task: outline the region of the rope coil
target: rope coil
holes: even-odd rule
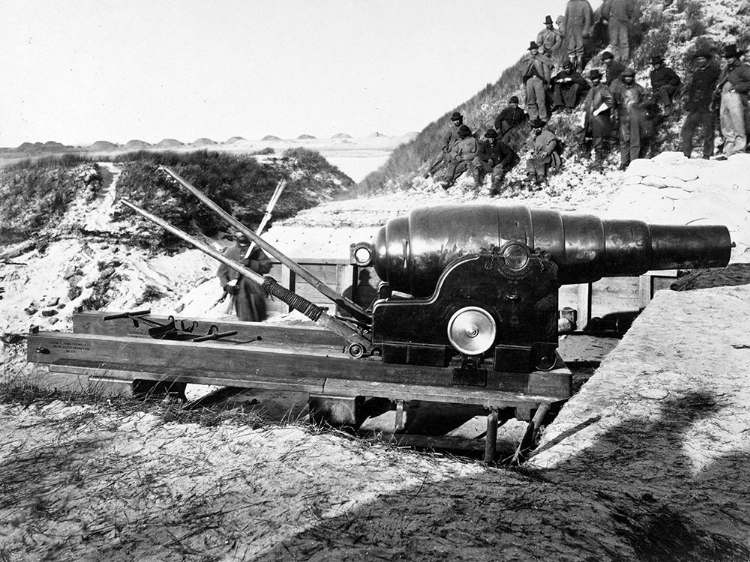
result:
[[[318,320],[323,312],[323,309],[280,285],[272,277],[266,277],[263,283],[262,288],[265,294],[275,296],[292,308],[299,311],[306,316],[314,321]]]

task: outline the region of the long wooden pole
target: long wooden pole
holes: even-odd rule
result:
[[[255,233],[260,237],[263,233],[264,230],[272,215],[273,210],[286,184],[286,180],[280,180],[276,187],[273,195],[267,206],[266,211]],[[257,243],[251,242],[243,259],[248,259]]]
[[[216,250],[204,244],[195,238],[125,199],[120,199],[120,202],[159,226],[184,240],[203,252],[259,284],[267,294],[272,294],[290,306],[304,314],[321,326],[343,337],[349,344],[349,353],[353,356],[358,357],[368,353],[372,347],[371,342],[362,336],[355,330],[342,322],[330,316],[321,308],[281,286],[273,278],[262,275],[243,266],[237,262],[228,258]]]
[[[169,168],[165,166],[160,168],[178,182],[183,188],[196,197],[233,227],[244,234],[261,248],[270,254],[310,284],[319,292],[336,304],[350,312],[354,317],[361,321],[371,322],[372,318],[368,313],[355,303],[335,291],[319,279],[246,227],[234,217],[225,211],[199,190]]]

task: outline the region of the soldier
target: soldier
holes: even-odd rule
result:
[[[737,50],[736,45],[726,45],[724,51],[725,65],[721,72],[717,86],[717,91],[721,96],[720,119],[721,130],[725,140],[723,155],[717,159],[724,160],[730,155],[745,151],[747,144],[744,113],[745,108],[748,102],[748,94],[750,90],[750,67],[739,59],[743,53]]]
[[[519,98],[515,95],[510,98],[508,107],[502,110],[494,122],[494,127],[503,141],[509,132],[516,127],[522,124],[526,120],[527,115],[519,106]]]
[[[545,28],[540,31],[537,36],[536,41],[540,48],[540,53],[552,59],[558,54],[562,45],[563,38],[560,32],[554,28],[554,23],[551,16],[547,15],[545,19]]]
[[[451,116],[452,127],[447,130],[443,137],[443,141],[441,147],[441,153],[430,166],[424,177],[427,178],[434,174],[441,165],[447,165],[449,160],[452,149],[459,139],[458,134],[458,130],[463,124],[463,117],[460,113],[456,111]]]
[[[566,7],[564,26],[561,30],[565,38],[565,44],[568,57],[574,64],[576,68],[580,73],[583,69],[584,39],[589,37],[593,26],[593,11],[588,0],[568,0]]]
[[[563,70],[551,79],[551,85],[553,89],[553,111],[558,111],[564,109],[569,114],[578,104],[583,92],[588,88],[588,84],[581,74],[575,71],[572,62],[566,61],[563,66]]]
[[[472,163],[472,173],[477,190],[481,185],[485,174],[491,172],[491,183],[490,196],[498,195],[505,176],[510,169],[517,164],[520,159],[514,150],[498,138],[497,132],[493,129],[488,129],[485,134],[486,140],[481,142],[477,154]]]
[[[611,135],[611,119],[610,110],[614,105],[613,97],[607,85],[602,83],[602,76],[599,70],[594,69],[589,74],[592,85],[583,103],[585,113],[584,136],[590,135],[595,156],[595,160],[591,167],[593,170],[602,171],[605,152],[604,140]]]
[[[604,51],[601,56],[601,60],[605,67],[604,83],[609,87],[611,87],[615,80],[619,79],[622,72],[626,69],[625,65],[618,61],[614,60],[614,55],[608,51]]]
[[[695,67],[685,89],[685,101],[684,106],[688,113],[681,131],[683,154],[689,159],[692,152],[692,138],[696,128],[701,127],[703,134],[703,159],[709,159],[713,152],[715,132],[715,119],[712,104],[714,90],[718,80],[720,71],[717,66],[711,63],[712,53],[706,48],[702,48],[694,55]]]
[[[629,37],[631,30],[631,26],[636,17],[636,6],[634,0],[605,0],[601,12],[602,19],[608,26],[609,42],[616,54],[617,61],[628,61],[630,56]]]
[[[217,275],[226,294],[234,297],[234,306],[239,320],[259,322],[265,320],[267,316],[266,310],[265,295],[259,285],[253,281],[240,275],[237,271],[222,263],[217,271]],[[259,248],[255,247],[247,258],[245,256],[251,242],[243,232],[234,233],[235,244],[224,251],[226,257],[260,274],[268,273],[271,268],[271,262],[267,255]]]
[[[643,105],[647,100],[644,88],[635,82],[635,70],[627,68],[611,90],[619,122],[621,161],[620,169],[623,170],[627,168],[631,161],[644,156],[646,148],[646,117]]]
[[[553,62],[547,57],[539,53],[539,48],[535,41],[531,41],[527,54],[522,57],[522,63],[524,70],[523,77],[523,81],[525,85],[526,105],[529,116],[532,121],[541,117],[544,121],[548,118],[548,114],[546,104],[545,87],[549,82],[551,78],[551,70],[553,66]]]
[[[538,119],[531,122],[533,132],[533,143],[532,152],[527,163],[527,180],[532,181],[538,186],[545,183],[548,175],[550,171],[557,171],[561,168],[562,162],[560,155],[561,148],[560,141],[552,132],[545,128],[545,123]]]
[[[671,115],[672,109],[672,101],[681,84],[681,80],[677,74],[670,68],[664,65],[664,59],[659,55],[654,55],[651,60],[652,70],[650,74],[650,78],[654,100],[663,106],[665,116]]]
[[[458,129],[458,141],[453,145],[447,166],[447,180],[442,182],[441,185],[446,190],[455,184],[458,177],[466,171],[478,152],[478,144],[472,133],[471,129],[466,125],[461,125]]]

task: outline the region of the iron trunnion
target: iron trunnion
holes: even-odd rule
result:
[[[371,332],[373,348],[380,348],[385,363],[447,367],[454,365],[454,383],[487,386],[487,377],[500,376],[498,372],[515,373],[545,372],[558,366],[557,345],[558,290],[561,285],[594,282],[606,276],[638,276],[650,270],[727,266],[732,244],[726,226],[678,226],[650,225],[636,220],[603,220],[590,215],[567,214],[546,210],[535,210],[522,206],[454,205],[413,209],[408,215],[391,220],[375,235],[372,244],[357,244],[351,248],[354,262],[362,266],[372,265],[382,281],[379,300],[373,304]]]

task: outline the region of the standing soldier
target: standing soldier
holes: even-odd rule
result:
[[[738,51],[735,45],[729,45],[724,48],[724,57],[726,64],[722,70],[717,85],[717,89],[721,96],[720,119],[721,130],[725,140],[723,154],[719,159],[724,160],[730,155],[744,151],[747,144],[745,125],[744,111],[748,101],[748,92],[750,92],[750,67],[739,60],[743,52]]]
[[[461,125],[458,129],[458,141],[453,145],[447,166],[447,180],[441,183],[442,189],[447,189],[455,184],[458,177],[466,171],[478,152],[478,144],[476,139],[472,134],[471,129],[466,125]]]
[[[493,129],[488,129],[485,134],[486,140],[480,143],[478,152],[472,163],[472,173],[477,190],[481,185],[484,175],[491,172],[491,183],[490,196],[498,195],[500,187],[508,171],[519,162],[519,158],[515,151],[498,138],[497,132]]]
[[[554,23],[551,17],[547,14],[545,21],[545,28],[538,33],[536,41],[540,48],[540,53],[554,60],[555,57],[559,52],[562,45],[563,38],[560,32],[554,28]]]
[[[635,0],[605,0],[601,12],[602,19],[608,26],[609,42],[616,54],[617,60],[622,61],[628,61],[630,56],[629,39],[632,23],[636,16],[636,11]]]
[[[614,106],[618,112],[620,140],[621,162],[620,169],[623,170],[627,168],[631,161],[642,157],[645,153],[646,135],[646,117],[643,105],[647,100],[645,90],[641,85],[635,83],[635,73],[633,69],[627,68],[611,91],[614,101]]]
[[[532,121],[540,118],[545,121],[549,118],[546,105],[545,86],[550,82],[553,63],[549,58],[539,53],[539,48],[535,41],[531,41],[528,53],[523,56],[522,63],[524,69],[523,80],[525,85],[526,105],[529,116]]]
[[[255,282],[241,275],[237,271],[222,263],[217,271],[222,287],[226,294],[233,297],[236,313],[239,320],[246,321],[260,322],[267,318],[265,295],[261,287]],[[267,274],[271,268],[271,262],[267,255],[256,246],[246,258],[246,254],[251,242],[243,232],[234,233],[235,245],[228,247],[224,253],[225,257],[237,262],[247,268],[260,274]]]
[[[601,56],[601,60],[605,67],[604,83],[610,88],[615,81],[618,80],[622,73],[626,69],[625,65],[618,61],[614,60],[614,55],[608,51],[604,51]]]
[[[583,69],[584,38],[589,38],[593,24],[593,11],[588,0],[568,0],[566,7],[565,16],[564,28],[562,32],[565,37],[565,42],[568,57],[574,64],[576,68],[580,73]]]
[[[688,113],[681,131],[683,154],[689,159],[692,152],[692,138],[696,128],[701,127],[703,135],[703,159],[709,159],[713,152],[715,129],[715,119],[712,104],[714,90],[718,80],[720,71],[717,66],[711,63],[711,52],[706,48],[702,48],[694,55],[695,65],[692,75],[686,86],[684,106]]]
[[[651,60],[652,70],[650,74],[650,79],[654,100],[661,104],[664,109],[664,116],[670,116],[672,109],[672,100],[681,84],[681,80],[674,70],[664,65],[664,59],[659,55],[654,55]]]
[[[602,76],[599,70],[594,69],[589,74],[592,85],[583,103],[585,114],[584,136],[591,135],[595,159],[591,169],[602,171],[605,152],[604,140],[611,136],[611,119],[610,110],[614,105],[613,97],[607,85],[602,83]]]
[[[458,112],[454,112],[451,116],[451,121],[452,125],[443,136],[443,141],[441,147],[441,153],[433,162],[430,166],[424,177],[427,178],[433,174],[442,164],[447,164],[453,147],[459,141],[458,130],[463,124],[463,116]]]

